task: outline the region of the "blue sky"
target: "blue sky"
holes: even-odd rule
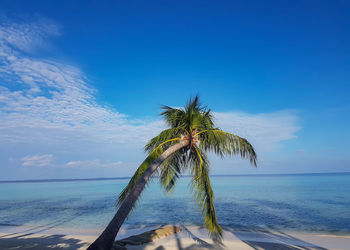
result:
[[[339,172],[350,171],[349,131],[350,119],[350,5],[347,1],[190,1],[73,1],[21,1],[14,0],[0,2],[0,157],[1,179],[71,178],[129,176],[144,158],[142,148],[146,141],[165,127],[158,115],[160,105],[182,106],[191,95],[199,94],[203,102],[215,112],[218,125],[225,129],[242,135],[253,143],[259,155],[259,167],[255,170],[242,160],[212,158],[212,174],[256,174],[322,172]]]

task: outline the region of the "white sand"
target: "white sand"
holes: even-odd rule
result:
[[[181,249],[185,250],[194,249],[259,249],[283,249],[287,250],[292,249],[350,249],[350,235],[337,235],[323,234],[325,235],[306,233],[287,233],[267,231],[256,231],[250,230],[244,231],[226,230],[224,234],[224,246],[221,248],[213,244],[204,230],[197,227],[184,227],[182,233],[157,240],[148,244],[137,246],[127,246],[127,249],[150,250],[150,249],[163,250],[177,250]],[[59,228],[44,230],[38,233],[29,229],[21,228],[21,230],[17,227],[10,230],[14,232],[0,230],[0,250],[26,250],[30,249],[34,250],[45,249],[84,249],[95,239],[99,232],[95,230],[78,230]],[[123,238],[134,234],[138,234],[154,228],[145,228],[129,229],[128,231],[122,230],[118,238]]]
[[[204,230],[197,227],[188,227],[180,233],[176,235],[167,237],[145,245],[139,246],[128,246],[127,249],[139,249],[148,250],[155,249],[160,250],[164,249],[169,250],[177,250],[181,249],[185,250],[194,249],[235,249],[239,250],[250,249],[303,249],[335,249],[350,250],[350,235],[324,235],[308,233],[289,233],[266,231],[246,231],[226,230],[224,234],[224,245],[220,247],[214,244],[209,238]]]

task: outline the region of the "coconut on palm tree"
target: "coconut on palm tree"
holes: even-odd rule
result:
[[[191,182],[191,187],[196,200],[202,212],[204,219],[204,225],[208,230],[211,236],[215,241],[220,242],[222,237],[222,229],[218,223],[214,206],[214,194],[210,182],[209,173],[210,163],[206,153],[213,153],[222,157],[226,156],[239,155],[244,158],[248,158],[253,165],[256,166],[256,154],[253,147],[247,140],[236,135],[219,129],[214,124],[212,111],[201,105],[197,96],[188,102],[184,108],[172,108],[165,105],[161,114],[169,127],[158,135],[150,140],[144,149],[149,153],[147,157],[137,170],[118,198],[118,203],[119,209],[102,234],[90,245],[88,249],[109,250],[112,246],[116,236],[121,226],[132,210],[150,178],[158,171],[161,185],[169,192],[173,189],[177,180],[183,172],[188,170],[192,177]]]

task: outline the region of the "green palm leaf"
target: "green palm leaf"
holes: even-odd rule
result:
[[[200,142],[201,142],[199,146],[205,151],[209,151],[219,155],[222,157],[225,156],[230,156],[239,154],[242,158],[246,158],[250,160],[251,164],[256,166],[257,156],[253,147],[246,139],[233,134],[228,132],[217,129],[213,129],[211,130],[204,130],[197,133],[200,138]]]
[[[211,187],[209,175],[209,162],[205,153],[198,148],[194,149],[196,151],[191,153],[191,163],[192,177],[191,188],[194,195],[196,201],[199,207],[204,218],[204,225],[208,230],[213,240],[218,243],[221,243],[222,237],[222,229],[217,220],[214,204],[214,193]]]
[[[171,193],[172,192],[177,180],[178,180],[181,175],[183,171],[183,167],[185,166],[185,160],[183,156],[184,152],[185,151],[178,151],[171,156],[164,162],[160,168],[160,183],[163,188],[169,193]]]

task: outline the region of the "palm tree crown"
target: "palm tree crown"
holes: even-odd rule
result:
[[[191,189],[204,217],[204,226],[208,229],[211,236],[215,241],[220,242],[222,237],[222,230],[217,220],[214,205],[214,194],[211,187],[209,175],[210,163],[206,153],[213,153],[222,157],[226,156],[239,155],[250,160],[251,164],[256,165],[257,156],[252,145],[245,139],[238,136],[215,127],[211,110],[204,107],[200,104],[198,95],[187,103],[184,108],[172,108],[167,106],[162,107],[163,111],[161,114],[169,127],[158,135],[150,140],[145,147],[145,151],[149,153],[147,157],[137,170],[126,187],[121,193],[118,199],[118,203],[120,206],[133,189],[150,164],[156,160],[161,154],[172,146],[182,141],[187,141],[186,146],[179,149],[166,158],[161,164],[158,169],[161,185],[167,192],[171,192],[177,180],[185,170],[189,170],[192,178],[191,183]]]

